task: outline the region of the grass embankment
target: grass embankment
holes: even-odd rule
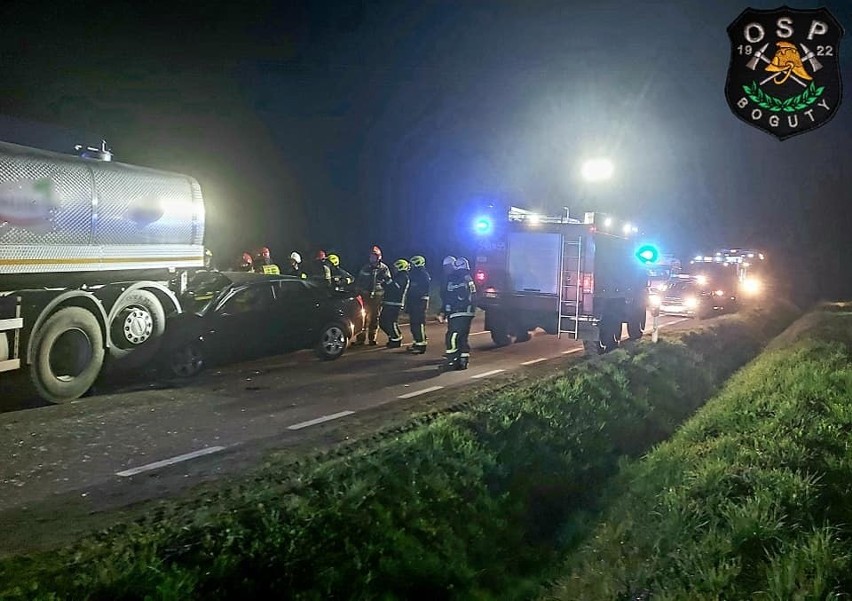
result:
[[[267,471],[262,475],[190,503],[174,504],[141,521],[108,530],[70,549],[0,562],[0,596],[78,598],[240,598],[514,598],[536,594],[538,579],[582,533],[583,515],[596,509],[599,493],[625,456],[636,456],[670,435],[733,371],[755,356],[766,342],[793,320],[793,310],[780,306],[773,311],[723,319],[705,330],[654,345],[643,343],[573,367],[563,375],[495,394],[475,408],[447,416],[344,458],[308,466]]]
[[[609,494],[615,501],[593,538],[568,561],[568,574],[544,596],[549,599],[774,599],[781,600],[838,598],[852,593],[852,305],[832,304],[804,316],[769,346],[764,354],[742,371],[669,441],[621,473]]]

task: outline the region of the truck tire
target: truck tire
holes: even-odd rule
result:
[[[507,346],[511,344],[512,340],[505,325],[501,323],[499,324],[492,325],[491,334],[492,340],[496,346],[501,347]]]
[[[522,328],[517,330],[516,329],[515,338],[515,343],[521,343],[526,342],[530,340],[532,336],[528,330]]]
[[[159,350],[165,328],[165,312],[157,296],[146,290],[135,290],[120,298],[111,312],[110,332],[112,344],[109,349],[110,355],[119,369],[131,369],[139,367],[150,361]]]
[[[599,335],[601,347],[604,353],[618,349],[622,323],[612,318],[604,318],[599,325]]]
[[[646,313],[643,307],[641,313],[637,310],[631,320],[627,322],[627,326],[628,336],[630,340],[638,340],[642,337],[646,322]]]
[[[100,373],[104,358],[104,340],[99,322],[93,314],[81,307],[68,307],[55,311],[33,335],[33,363],[30,367],[30,377],[40,396],[46,400],[59,403],[74,400],[88,391]]]

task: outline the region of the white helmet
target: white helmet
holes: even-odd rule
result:
[[[454,270],[468,270],[470,269],[468,260],[463,257],[459,257],[453,264]]]
[[[301,263],[302,261],[301,255],[297,252],[293,251],[290,255],[290,259],[295,262],[297,263]]]
[[[443,260],[442,265],[445,266],[453,266],[456,260],[456,258],[452,256],[446,256]]]

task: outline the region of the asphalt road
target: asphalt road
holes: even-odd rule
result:
[[[382,347],[352,347],[339,361],[322,362],[307,350],[213,369],[188,383],[139,382],[116,387],[68,404],[26,408],[0,414],[0,448],[4,448],[4,462],[0,463],[0,513],[60,498],[86,499],[94,509],[124,506],[141,500],[163,497],[197,482],[257,464],[266,452],[314,439],[321,446],[323,424],[340,424],[376,407],[416,407],[428,402],[430,395],[475,386],[508,373],[584,351],[578,342],[541,333],[527,342],[497,349],[482,328],[482,319],[476,319],[471,339],[472,357],[468,371],[441,373],[436,369],[442,358],[444,325],[430,324],[427,329],[430,342],[427,354],[415,357],[400,349],[389,350]],[[689,326],[693,321],[679,318],[660,318],[661,327],[672,329]]]

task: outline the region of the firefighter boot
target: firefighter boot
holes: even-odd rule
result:
[[[389,340],[386,345],[386,348],[391,349],[393,349],[400,348],[402,343],[398,340]]]
[[[460,370],[465,370],[468,368],[469,358],[468,356],[463,356],[459,358],[457,369]]]

